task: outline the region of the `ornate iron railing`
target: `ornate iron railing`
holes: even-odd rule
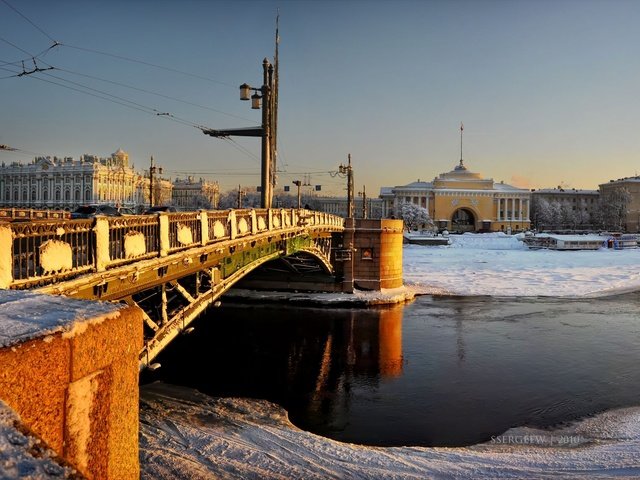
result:
[[[0,288],[23,288],[50,283],[88,272],[99,272],[111,268],[155,257],[162,257],[187,249],[264,233],[300,229],[324,229],[328,231],[342,230],[344,219],[333,215],[305,210],[285,209],[248,209],[244,210],[210,211],[166,213],[155,215],[112,217],[103,216],[85,220],[50,219],[26,222],[20,221],[0,223]]]

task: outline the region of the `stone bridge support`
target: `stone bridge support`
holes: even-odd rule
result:
[[[20,416],[23,423],[61,457],[89,479],[139,479],[138,438],[138,396],[139,352],[142,347],[142,312],[139,308],[12,291],[0,292],[3,325],[11,325],[10,329],[0,327],[0,398]]]
[[[342,247],[336,250],[333,259],[336,266],[336,274],[343,279],[342,283],[343,291],[351,293],[354,289],[367,290],[376,290],[396,288],[403,286],[402,271],[403,220],[380,219],[345,219],[345,230],[340,241]]]

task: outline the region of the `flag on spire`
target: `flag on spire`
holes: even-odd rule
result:
[[[462,121],[460,125],[460,130],[463,131],[464,127]]]

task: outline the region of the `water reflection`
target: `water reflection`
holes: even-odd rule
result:
[[[176,340],[159,360],[164,366],[152,375],[167,382],[193,387],[211,395],[265,398],[283,405],[298,426],[339,440],[378,445],[462,445],[480,442],[518,425],[548,426],[610,408],[640,404],[640,324],[637,317],[640,295],[632,294],[615,298],[590,300],[453,298],[421,297],[410,305],[368,310],[301,309],[278,306],[225,306],[196,321],[196,333]]]
[[[159,358],[162,368],[156,372],[146,374],[145,381],[160,379],[166,382],[191,386],[209,394],[266,398],[279,403],[291,410],[292,417],[304,417],[306,427],[325,423],[330,416],[332,428],[341,429],[348,422],[353,384],[364,385],[374,390],[384,381],[400,377],[403,372],[403,306],[368,310],[340,310],[296,309],[261,305],[257,316],[255,307],[235,305],[212,311],[213,315],[199,319],[195,325],[196,333],[176,340]]]

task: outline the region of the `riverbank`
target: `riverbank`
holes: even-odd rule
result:
[[[366,479],[382,478],[399,479],[446,478],[463,479],[486,478],[527,478],[546,479],[569,478],[639,478],[640,474],[637,453],[640,449],[640,408],[627,408],[608,411],[555,430],[540,430],[523,427],[510,430],[486,443],[470,447],[451,448],[403,447],[368,447],[339,442],[302,431],[290,423],[285,409],[264,400],[232,398],[212,398],[190,389],[161,384],[152,384],[141,388],[141,459],[143,479],[165,479],[188,478],[194,480],[215,478],[238,479],[343,478]]]

